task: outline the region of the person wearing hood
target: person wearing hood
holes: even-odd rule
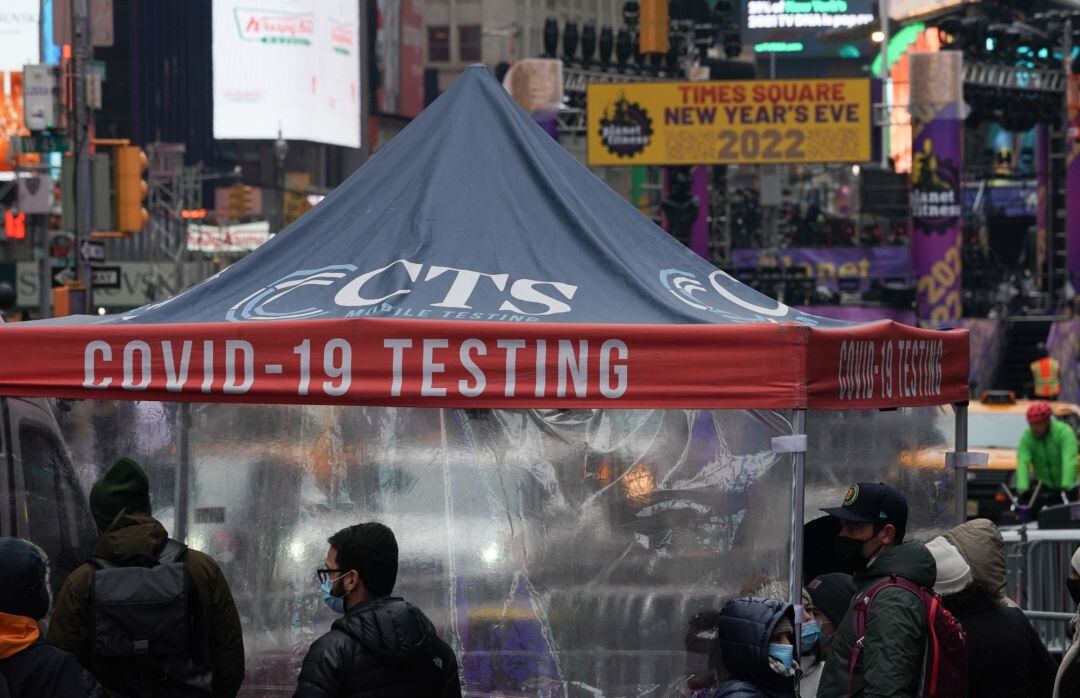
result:
[[[408,696],[416,698],[460,698],[461,692],[457,661],[452,649],[437,636],[434,626],[420,609],[398,597],[391,597],[398,572],[398,546],[393,531],[376,521],[346,527],[330,537],[325,567],[316,571],[326,605],[343,616],[334,621],[330,630],[313,643],[303,661],[295,697],[302,698]]]
[[[935,561],[923,544],[904,541],[908,511],[904,497],[884,483],[859,483],[849,488],[841,506],[822,510],[839,519],[841,526],[838,542],[838,551],[852,572],[857,592],[846,612],[834,637],[818,690],[818,698],[877,698],[883,696],[915,696],[919,691],[927,632],[925,611],[921,598],[899,586],[886,587],[877,594],[867,615],[864,638],[856,638],[854,606],[858,598],[876,584],[894,575],[922,587],[932,587],[936,577]],[[849,660],[857,639],[862,641],[862,649],[849,678]]]
[[[940,536],[927,543],[927,548],[935,559],[937,574],[934,590],[942,596],[945,607],[959,620],[965,631],[968,671],[968,694],[985,698],[1050,698],[1056,666],[1037,634],[1020,609],[1006,604],[1000,596],[996,581],[989,586],[975,578],[974,571],[983,560],[974,552],[992,550],[992,542],[969,549],[971,559],[967,559],[960,549],[944,536]],[[1000,533],[979,527],[978,533],[1000,538]],[[963,524],[973,531],[974,521]]]
[[[822,671],[838,627],[855,594],[855,588],[850,575],[842,573],[830,573],[816,577],[808,583],[804,592],[804,606],[811,619],[803,625],[801,649],[803,648],[804,673],[799,685],[801,698],[814,698],[817,694]],[[813,661],[806,665],[807,657]]]
[[[1072,599],[1077,606],[1076,616],[1070,623],[1070,629],[1072,636],[1072,642],[1065,654],[1057,671],[1054,683],[1053,692],[1053,698],[1071,698],[1075,696],[1080,696],[1080,548],[1077,548],[1072,557],[1070,563],[1069,577],[1065,581],[1066,587]]]
[[[159,695],[178,683],[183,683],[188,692],[218,698],[231,698],[237,694],[244,677],[244,646],[239,616],[228,583],[214,559],[199,551],[187,549],[169,538],[163,525],[151,516],[148,478],[140,466],[129,458],[119,458],[94,485],[89,496],[91,512],[101,536],[92,551],[91,561],[80,566],[63,583],[48,633],[48,641],[71,653],[108,690],[129,695]],[[104,565],[116,568],[154,568],[170,544],[182,551],[179,561],[190,581],[188,608],[190,633],[182,670],[161,667],[162,658],[151,668],[139,653],[128,656],[105,655],[96,651],[104,643],[133,643],[129,638],[97,636],[96,615],[92,592],[94,579]],[[156,682],[152,688],[147,688],[147,682]]]
[[[44,552],[27,540],[0,536],[0,656],[0,696],[46,698],[65,698],[90,695],[96,684],[82,670],[78,662],[71,654],[41,640],[38,621],[45,618],[49,611],[48,562]]]
[[[793,643],[794,623],[794,606],[778,600],[744,597],[727,602],[722,613],[717,637],[722,661],[729,673],[729,678],[709,695],[713,698],[794,698],[799,674],[799,660]]]

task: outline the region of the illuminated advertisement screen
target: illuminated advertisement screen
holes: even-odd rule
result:
[[[744,42],[752,47],[756,53],[794,54],[800,56],[859,58],[865,50],[866,38],[856,30],[874,23],[876,0],[746,0],[743,4]]]
[[[360,98],[359,5],[353,0],[213,0],[214,136],[219,139],[276,139],[279,131],[286,140],[303,140],[352,147],[360,146]]]

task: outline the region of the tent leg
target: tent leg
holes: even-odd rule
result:
[[[188,523],[190,472],[190,449],[191,403],[181,402],[178,407],[177,416],[178,448],[178,464],[176,482],[174,527],[170,533],[173,538],[182,542],[186,542]]]
[[[802,614],[802,578],[804,546],[803,532],[805,511],[805,467],[806,449],[804,440],[802,448],[793,449],[793,476],[790,563],[790,603],[795,607],[794,640],[797,655],[799,650]],[[793,436],[806,438],[806,409],[797,409],[793,416]]]
[[[954,463],[953,472],[955,487],[955,516],[957,525],[967,520],[967,478],[966,461],[962,460]],[[968,406],[967,402],[954,404],[955,422],[955,453],[960,454],[966,454],[968,449]]]

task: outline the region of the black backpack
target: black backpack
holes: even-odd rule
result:
[[[96,674],[111,689],[138,696],[209,696],[211,673],[206,661],[201,661],[195,611],[197,599],[188,571],[182,560],[186,545],[168,538],[157,558],[144,558],[123,566],[95,557],[89,559],[95,567],[90,595],[92,618],[92,655]],[[121,677],[106,669],[105,665],[122,668]]]

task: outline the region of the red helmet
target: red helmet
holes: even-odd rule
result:
[[[1050,405],[1046,402],[1037,402],[1029,407],[1026,414],[1027,423],[1033,423],[1045,421],[1050,419],[1052,414]]]

